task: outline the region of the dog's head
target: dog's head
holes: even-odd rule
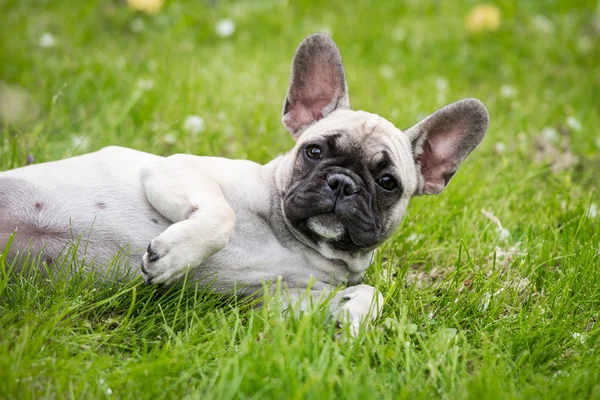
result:
[[[441,193],[460,165],[481,140],[488,126],[488,113],[482,103],[474,99],[465,99],[442,108],[415,126],[403,132],[377,114],[351,110],[341,56],[334,42],[325,34],[315,34],[306,38],[299,46],[294,57],[290,84],[283,108],[283,124],[297,141],[295,147],[284,158],[278,173],[277,184],[282,197],[282,209],[288,226],[299,239],[314,248],[331,254],[348,253],[355,255],[370,251],[385,241],[397,228],[412,196]]]

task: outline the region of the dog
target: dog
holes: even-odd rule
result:
[[[332,39],[323,33],[306,36],[297,49],[292,62],[291,77],[283,109],[283,124],[297,142],[291,150],[262,166],[251,161],[187,155],[159,156],[121,147],[108,147],[96,152],[59,161],[28,166],[0,173],[0,250],[11,240],[8,255],[11,261],[24,254],[39,254],[37,260],[51,270],[65,247],[78,241],[86,242],[75,249],[76,256],[85,260],[84,267],[101,273],[117,253],[126,255],[118,274],[123,279],[140,273],[147,284],[172,284],[183,280],[212,287],[217,292],[249,295],[279,280],[294,299],[317,299],[331,292],[330,313],[357,329],[361,322],[378,316],[384,299],[377,289],[359,282],[373,259],[374,250],[395,232],[413,196],[441,193],[464,160],[481,141],[488,127],[489,115],[482,102],[467,98],[444,107],[404,132],[377,114],[351,110],[341,54]]]

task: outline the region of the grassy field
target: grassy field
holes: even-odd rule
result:
[[[600,398],[600,197],[600,4],[595,1],[496,1],[493,9],[483,9],[484,30],[466,18],[477,2],[399,1],[350,1],[314,2],[306,0],[170,1],[155,15],[133,12],[121,1],[84,1],[0,0],[0,170],[72,156],[116,144],[165,155],[180,152],[267,161],[294,144],[280,122],[291,57],[301,38],[314,31],[327,31],[334,37],[344,57],[353,108],[376,112],[405,129],[445,104],[464,97],[477,97],[487,105],[492,119],[488,134],[441,196],[415,198],[399,230],[379,252],[365,279],[383,292],[387,302],[382,316],[355,341],[337,340],[323,313],[283,318],[276,309],[254,309],[251,304],[173,288],[164,294],[137,281],[124,284],[101,284],[83,276],[74,279],[8,278],[9,265],[0,254],[0,398],[438,398]],[[203,123],[190,130],[188,116],[201,116]]]

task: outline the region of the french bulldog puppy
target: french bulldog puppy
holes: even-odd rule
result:
[[[10,260],[28,253],[39,254],[38,261],[52,268],[68,245],[78,242],[75,252],[87,268],[102,273],[118,253],[125,258],[118,273],[124,278],[137,273],[149,284],[174,284],[187,276],[188,283],[211,284],[215,291],[246,295],[256,292],[265,283],[280,281],[299,302],[308,288],[308,297],[317,299],[341,285],[347,288],[333,293],[329,303],[333,314],[356,329],[362,321],[377,316],[384,300],[374,287],[359,284],[373,257],[373,251],[395,232],[412,196],[441,193],[463,161],[480,142],[488,126],[488,112],[480,101],[467,98],[442,108],[405,132],[376,114],[351,110],[342,59],[334,42],[325,34],[313,34],[302,41],[293,59],[290,84],[283,106],[283,124],[297,142],[290,151],[263,166],[250,161],[187,155],[162,157],[116,146],[69,159],[25,167],[0,173],[0,249],[5,248],[11,236]]]

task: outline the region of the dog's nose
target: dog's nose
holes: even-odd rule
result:
[[[352,195],[358,192],[357,184],[348,176],[343,174],[331,174],[327,179],[327,184],[334,192],[343,193],[343,195],[348,196]]]

